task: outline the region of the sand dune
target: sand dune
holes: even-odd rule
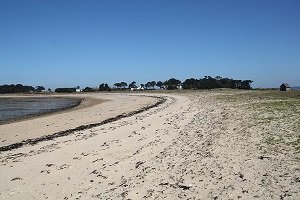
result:
[[[150,94],[154,96],[163,96],[167,100],[158,106],[138,114],[86,130],[75,132],[70,135],[9,151],[1,152],[0,157],[1,162],[0,171],[0,199],[7,199],[298,199],[300,194],[300,174],[299,161],[291,155],[282,153],[262,150],[264,146],[263,124],[255,124],[255,110],[246,110],[245,106],[239,106],[234,102],[223,102],[218,98],[237,93],[225,94],[214,92],[191,92],[182,94]],[[122,94],[124,95],[113,94],[104,97],[110,99],[116,107],[110,108],[118,112],[128,112],[146,105],[153,104],[158,100],[134,95]],[[105,115],[104,103],[85,111],[93,116],[100,110],[101,115]],[[50,116],[62,121],[61,114]],[[277,127],[276,131],[285,131],[286,127]],[[72,120],[64,118],[64,123],[68,123]],[[77,114],[72,119],[76,120]]]

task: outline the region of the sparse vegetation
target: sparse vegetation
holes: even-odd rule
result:
[[[283,92],[271,90],[266,90],[262,91],[258,90],[249,91],[235,94],[233,92],[221,91],[216,97],[219,101],[230,104],[232,106],[245,110],[245,116],[248,120],[251,127],[257,129],[258,137],[263,137],[260,149],[262,149],[265,154],[281,153],[292,154],[298,159],[300,159],[300,116],[300,91],[287,92]]]

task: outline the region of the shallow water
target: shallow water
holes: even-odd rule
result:
[[[80,100],[76,99],[67,98],[45,97],[38,97],[34,98],[30,97],[26,98],[21,98],[0,98],[0,124],[15,120],[24,118],[29,116],[33,116],[57,111],[74,107],[80,104]]]

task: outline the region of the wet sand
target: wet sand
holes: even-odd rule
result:
[[[0,122],[0,126],[2,124],[7,124],[30,119],[61,112],[66,112],[67,110],[74,109],[80,105],[80,103],[85,99],[79,98],[73,98],[67,97],[69,98],[57,97],[46,96],[42,97],[38,96],[26,97],[17,96],[11,97],[4,97],[0,96],[1,104],[3,102],[5,106],[10,106],[9,112],[10,111],[16,112],[15,107],[19,107],[17,109],[23,108],[27,109],[26,106],[32,106],[31,104],[27,104],[27,101],[38,103],[41,101],[46,101],[46,103],[42,104],[41,103],[42,109],[37,107],[31,107],[31,111],[26,111],[26,113],[22,114],[23,115],[15,114],[13,116],[6,114],[5,118],[1,118]],[[56,102],[58,103],[58,106],[53,106],[52,104],[50,109],[47,105],[49,102],[52,103]],[[69,103],[63,102],[57,102],[58,101],[69,101]],[[65,106],[61,106],[61,103],[65,104],[63,105]],[[5,109],[7,108],[3,107],[1,107]],[[21,111],[22,113],[22,110],[18,110]],[[1,113],[1,108],[0,111]]]

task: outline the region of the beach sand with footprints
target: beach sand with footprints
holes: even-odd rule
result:
[[[0,126],[1,149],[0,156],[0,199],[300,199],[300,159],[299,152],[300,146],[299,137],[300,123],[299,119],[300,107],[299,98],[276,97],[266,93],[259,93],[255,91],[245,91],[231,90],[225,91],[218,90],[214,91],[161,93],[88,94],[87,97],[109,100],[79,109]],[[68,133],[61,137],[57,133]],[[44,135],[56,135],[49,138]]]

